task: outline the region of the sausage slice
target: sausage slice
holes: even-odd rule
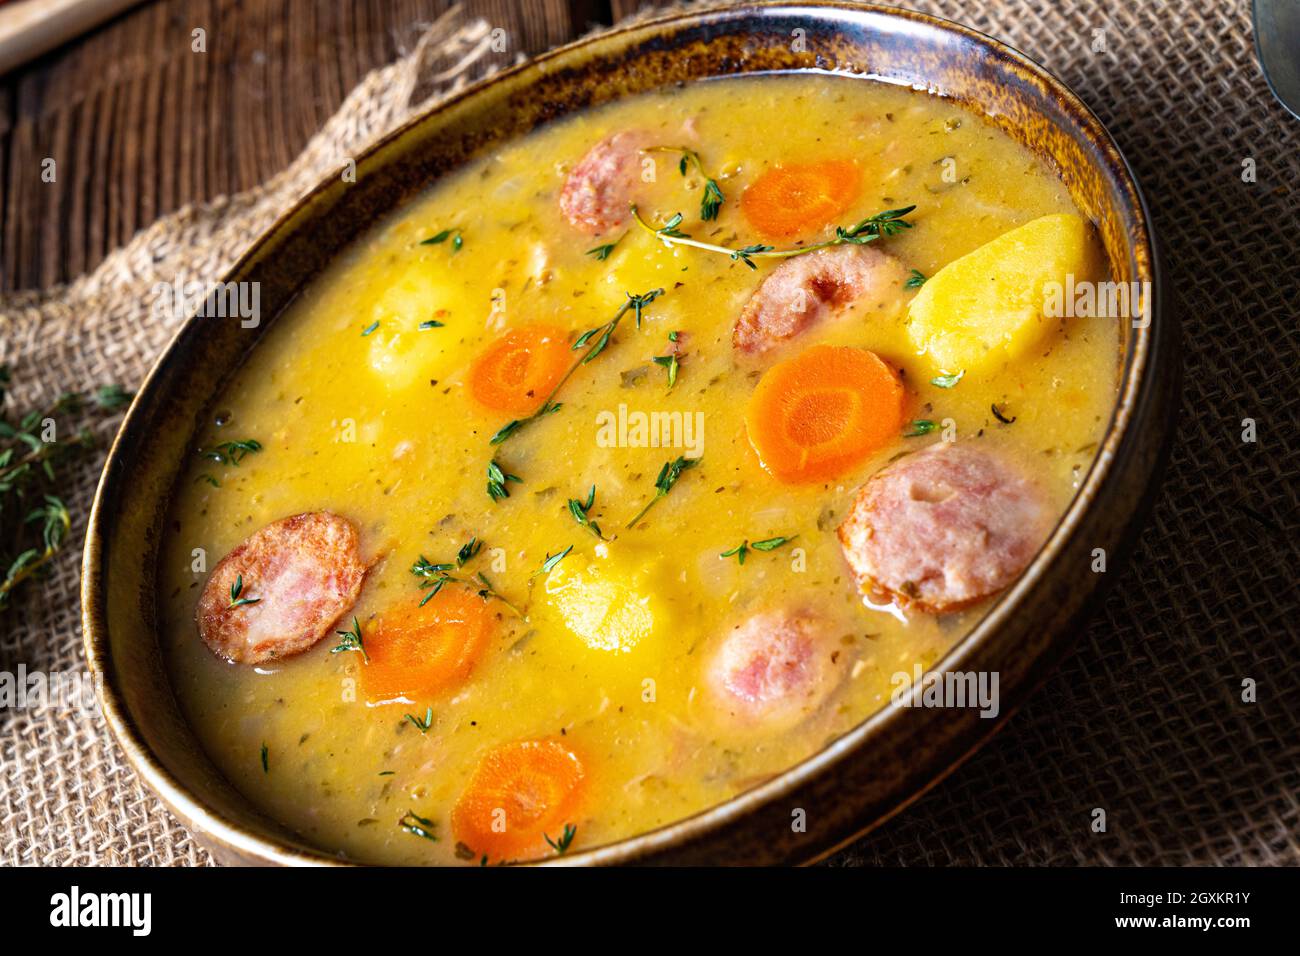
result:
[[[648,134],[642,131],[620,131],[594,145],[568,174],[559,197],[560,210],[575,228],[592,235],[603,233],[622,225],[629,220],[629,204],[639,179],[641,149],[650,143]]]
[[[704,681],[708,697],[718,712],[738,725],[773,730],[791,728],[818,708],[838,683],[842,670],[837,665],[839,654],[822,621],[806,613],[777,610],[757,614],[736,625],[719,640],[705,662]]]
[[[255,664],[303,652],[324,637],[357,600],[367,568],[360,558],[357,532],[350,521],[330,512],[296,514],[261,528],[222,559],[215,568],[200,597],[196,615],[200,637],[214,653],[233,662]],[[232,588],[239,584],[237,596],[232,599]]]
[[[784,342],[869,295],[891,296],[901,292],[907,274],[898,260],[870,246],[842,245],[822,249],[785,260],[763,279],[743,309],[734,326],[733,345],[737,350],[748,353],[762,353]]]
[[[994,455],[963,444],[943,442],[901,459],[874,475],[859,489],[848,517],[837,531],[846,558],[862,590],[882,590],[902,603],[935,613],[954,611],[992,595],[1009,585],[1031,560],[1050,530],[1049,512],[1040,490],[1018,471]]]

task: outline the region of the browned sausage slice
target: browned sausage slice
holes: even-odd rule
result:
[[[217,564],[198,602],[196,617],[201,638],[214,653],[233,662],[255,664],[303,652],[329,633],[334,623],[356,603],[367,568],[360,558],[357,532],[349,520],[328,512],[298,514],[262,527]],[[232,589],[239,582],[238,595],[232,600]]]
[[[735,626],[718,641],[704,665],[704,682],[709,699],[717,711],[740,726],[774,730],[792,727],[817,709],[837,685],[843,669],[837,666],[840,655],[823,622],[810,614],[778,610],[756,614]]]
[[[649,135],[643,131],[623,131],[614,134],[593,146],[569,173],[561,190],[559,205],[562,213],[574,227],[593,235],[603,233],[622,225],[629,220],[629,205],[635,189],[639,183],[641,150],[650,143]]]
[[[733,344],[736,349],[749,353],[761,353],[784,342],[869,295],[878,295],[882,301],[902,292],[906,274],[901,264],[894,258],[870,246],[842,245],[822,249],[785,260],[764,278],[743,309],[733,329]]]
[[[844,554],[863,590],[881,589],[900,601],[937,614],[957,610],[1002,590],[1021,573],[1043,542],[1050,527],[1048,509],[1039,488],[1012,467],[990,453],[962,444],[942,442],[903,458],[874,475],[858,492],[848,517],[838,531]]]

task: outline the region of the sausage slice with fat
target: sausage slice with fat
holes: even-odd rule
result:
[[[196,614],[200,637],[214,653],[232,662],[255,664],[286,657],[305,651],[329,633],[336,622],[356,603],[367,568],[360,555],[358,535],[351,521],[326,511],[290,516],[261,528],[218,562],[200,597]]]
[[[559,197],[560,211],[575,228],[592,235],[605,233],[626,223],[630,217],[629,206],[635,189],[639,183],[641,150],[650,143],[649,135],[642,131],[620,131],[592,146],[567,175]]]
[[[733,328],[733,345],[738,351],[760,354],[794,337],[816,324],[841,312],[860,300],[873,295],[885,298],[901,293],[906,276],[902,265],[893,257],[869,246],[849,244],[821,249],[785,260],[764,278],[745,305]]]
[[[837,685],[842,672],[839,650],[823,622],[809,613],[775,610],[756,614],[736,625],[719,639],[704,663],[704,683],[708,698],[718,713],[737,726],[776,730],[794,726],[818,708]]]
[[[1002,590],[1023,571],[1046,537],[1050,527],[1047,505],[1039,488],[1015,468],[994,454],[963,444],[942,442],[903,458],[874,475],[859,490],[846,521],[837,529],[843,552],[862,589],[876,589],[929,612],[941,613],[957,610]]]

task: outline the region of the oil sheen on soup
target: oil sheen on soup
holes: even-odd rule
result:
[[[642,833],[718,804],[782,772],[858,724],[944,655],[1033,558],[1083,479],[1113,408],[1120,338],[1112,320],[1061,317],[1049,306],[1053,284],[1102,278],[1098,242],[1052,171],[990,124],[937,97],[845,77],[795,76],[719,80],[631,98],[548,126],[450,175],[350,248],[277,320],[213,405],[176,496],[159,561],[165,651],[180,704],[216,764],[251,801],[315,846],[362,863],[494,863],[555,857]]]

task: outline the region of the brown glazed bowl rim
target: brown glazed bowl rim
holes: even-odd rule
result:
[[[741,23],[767,12],[837,18],[842,22],[865,15],[903,20],[974,42],[1039,84],[1080,123],[1092,159],[1105,168],[1119,185],[1129,223],[1128,246],[1137,267],[1133,279],[1149,281],[1154,292],[1151,323],[1131,336],[1128,359],[1121,375],[1112,417],[1093,464],[1046,544],[1020,578],[1000,597],[980,622],[931,669],[960,670],[1011,619],[1060,553],[1114,471],[1116,457],[1154,374],[1152,334],[1161,318],[1160,286],[1149,213],[1129,166],[1099,119],[1068,87],[1037,63],[1000,41],[952,21],[900,8],[828,0],[769,1],[656,16],[580,39],[468,85],[381,138],[355,159],[358,166],[436,115],[474,97],[491,85],[529,81],[587,52],[598,60],[619,39],[634,35],[654,36],[670,27]],[[114,462],[123,457],[123,438],[175,349],[187,321],[148,373],[110,450],[90,514],[82,568],[83,635],[88,667],[97,678],[105,720],[127,758],[149,787],[201,841],[214,843],[242,858],[282,865],[338,865],[348,863],[327,851],[302,848],[231,821],[190,791],[152,752],[123,697],[109,643],[104,551],[113,511],[108,490]],[[910,712],[886,704],[829,745],[757,787],[682,820],[606,845],[541,862],[553,864],[601,864],[672,859],[671,852],[782,798],[829,771],[904,720]],[[898,794],[891,808],[817,851],[823,856],[892,815],[948,773],[989,737],[1019,703],[1004,696],[1004,715],[989,730],[952,740],[947,765],[930,768],[928,781]],[[222,281],[240,274],[269,240],[280,232],[328,186],[327,179],[292,205],[256,239]],[[1051,666],[1042,651],[1043,667],[1035,660],[1017,694],[1021,699]],[[1057,655],[1065,637],[1055,639]]]

